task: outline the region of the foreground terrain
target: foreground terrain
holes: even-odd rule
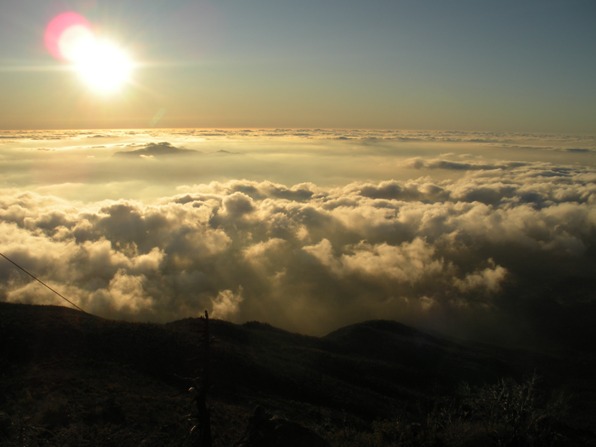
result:
[[[288,333],[257,321],[240,325],[210,319],[207,331],[205,318],[182,320],[163,325],[111,321],[66,308],[0,303],[0,445],[122,446],[131,445],[153,446],[192,445],[191,428],[195,422],[193,395],[187,390],[209,377],[207,404],[210,410],[213,446],[232,446],[243,439],[244,445],[302,445],[281,440],[255,440],[254,427],[257,416],[293,424],[305,433],[334,446],[387,446],[596,445],[595,421],[594,357],[584,351],[553,354],[520,352],[484,345],[473,345],[427,334],[392,321],[371,321],[345,327],[321,338]]]

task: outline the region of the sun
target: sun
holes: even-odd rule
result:
[[[92,39],[81,42],[81,47],[72,61],[73,67],[80,77],[83,82],[94,91],[101,94],[107,94],[117,92],[130,81],[133,65],[132,61],[126,52],[111,41]]]
[[[56,57],[68,63],[77,74],[82,82],[95,93],[104,95],[118,92],[131,81],[134,64],[132,59],[126,50],[113,41],[95,34],[86,19],[76,13],[68,12],[58,16],[51,21],[46,30],[46,45],[51,53]]]

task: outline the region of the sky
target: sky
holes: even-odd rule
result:
[[[405,129],[596,133],[596,57],[596,5],[592,0],[454,1],[422,0],[302,0],[207,1],[203,0],[60,0],[4,0],[0,10],[0,129],[170,128],[175,127],[273,128],[277,127]],[[47,23],[65,10],[83,15],[98,34],[118,43],[136,64],[129,80],[115,95],[100,95],[86,87],[64,61],[54,59],[43,42]]]

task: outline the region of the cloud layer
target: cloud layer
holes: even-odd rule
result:
[[[538,342],[582,339],[591,329],[591,317],[596,316],[596,170],[591,166],[434,153],[425,157],[386,158],[419,176],[401,180],[358,180],[330,186],[322,182],[287,184],[274,181],[228,179],[184,186],[176,193],[156,199],[138,200],[127,199],[75,201],[44,193],[12,188],[0,190],[0,250],[88,311],[106,317],[160,321],[200,315],[206,308],[216,317],[237,321],[260,320],[296,331],[321,334],[345,324],[372,318],[388,318],[457,335],[501,342]],[[0,263],[0,300],[20,302],[63,303],[7,263]]]

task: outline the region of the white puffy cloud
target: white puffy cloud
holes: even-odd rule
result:
[[[237,294],[232,291],[227,289],[219,292],[217,296],[212,301],[212,309],[211,314],[213,318],[225,319],[229,320],[234,318],[238,312],[238,306],[243,301],[242,292],[241,286]]]
[[[467,274],[463,279],[457,278],[454,279],[454,284],[456,288],[463,292],[479,292],[496,293],[501,289],[501,285],[507,274],[507,270],[500,266],[496,265],[489,259],[490,266],[486,268]]]
[[[318,174],[331,155],[337,162],[326,167],[336,177],[333,185],[317,175],[294,184],[262,179],[259,163],[267,165],[282,156],[299,157],[292,145],[282,144],[280,149],[258,149],[258,143],[270,143],[260,132],[247,143],[258,159],[245,158],[247,172],[257,172],[253,179],[234,178],[179,184],[167,194],[134,199],[73,199],[34,188],[27,192],[10,186],[0,190],[0,251],[39,276],[86,310],[104,316],[144,320],[165,321],[212,312],[215,317],[237,320],[263,320],[298,332],[323,333],[344,324],[370,318],[390,318],[463,336],[501,337],[516,340],[531,331],[544,338],[579,312],[596,315],[592,291],[596,285],[596,170],[588,164],[557,164],[541,160],[482,158],[477,146],[466,146],[474,155],[439,154],[394,160],[389,150],[405,138],[448,144],[471,144],[472,136],[368,132],[309,132],[308,140],[329,140],[328,153],[320,154],[307,145],[308,164]],[[0,300],[63,303],[8,264],[0,261]],[[202,143],[187,138],[212,138],[231,151],[216,156],[238,158],[241,148],[222,136],[190,131],[175,145],[197,149]],[[348,160],[356,168],[360,162],[385,162],[374,179],[355,178],[342,182]],[[385,177],[388,168],[395,170],[405,163],[408,176]],[[152,135],[136,134],[139,147],[147,146]],[[355,155],[349,145],[356,141],[366,156]],[[498,145],[498,137],[485,136],[483,144]],[[273,138],[290,138],[287,131],[272,131]],[[208,149],[196,154],[198,170]],[[545,149],[558,158],[568,152]],[[572,157],[590,157],[584,152],[573,152]],[[114,164],[119,178],[125,169]],[[112,182],[102,187],[113,192]],[[232,162],[231,177],[238,167]],[[177,166],[164,164],[166,171]],[[123,167],[133,166],[127,158]]]

